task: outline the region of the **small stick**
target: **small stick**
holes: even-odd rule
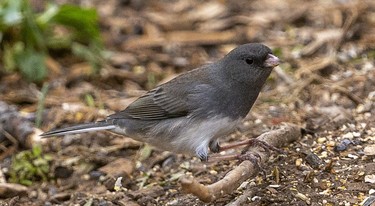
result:
[[[248,190],[246,191],[240,196],[235,200],[232,202],[227,204],[226,206],[237,206],[244,205],[244,202],[245,204],[248,198],[249,197],[253,196],[255,192],[253,191],[255,190]]]
[[[180,183],[184,192],[189,193],[194,195],[204,202],[210,202],[227,194],[231,193],[237,189],[245,180],[255,177],[259,172],[259,167],[250,161],[246,160],[239,165],[231,171],[227,173],[225,177],[217,182],[209,185],[204,185],[198,182],[194,177],[190,176],[185,176],[180,179]],[[263,141],[272,146],[279,147],[290,143],[297,140],[302,136],[302,132],[300,127],[291,124],[287,124],[279,129],[267,132],[257,137],[257,139]],[[252,152],[259,154],[260,158],[260,163],[263,164],[268,161],[269,155],[262,147],[257,146],[253,148]]]

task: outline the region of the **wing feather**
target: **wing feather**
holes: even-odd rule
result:
[[[209,80],[206,78],[209,66],[205,66],[193,72],[189,72],[179,76],[176,78],[150,91],[136,100],[124,110],[109,116],[108,119],[118,119],[127,118],[143,120],[161,120],[170,118],[186,116],[197,111],[197,108],[202,107],[203,101],[201,100],[207,98],[207,87],[212,87],[207,84]],[[195,75],[193,78],[192,75]]]
[[[162,92],[163,88],[159,87],[153,90],[152,90],[145,95],[141,97],[131,104],[124,110],[109,116],[108,119],[128,118],[144,120],[159,120],[176,117],[184,116],[188,114],[189,110],[187,104],[183,101],[177,96],[175,96],[173,92],[170,93]]]

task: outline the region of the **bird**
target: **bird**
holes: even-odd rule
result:
[[[204,65],[179,75],[171,80],[156,87],[137,99],[123,110],[108,116],[103,120],[50,131],[41,134],[42,137],[60,136],[64,135],[105,130],[132,138],[138,141],[147,143],[157,148],[177,153],[196,156],[203,161],[207,161],[209,157],[209,151],[215,153],[220,151],[219,138],[229,134],[234,131],[236,127],[247,115],[250,111],[273,68],[279,65],[280,61],[272,52],[270,48],[260,43],[246,43],[235,48],[222,58],[212,63]]]

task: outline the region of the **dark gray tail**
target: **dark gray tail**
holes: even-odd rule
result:
[[[41,134],[40,136],[44,137],[59,136],[69,134],[74,134],[88,132],[102,130],[108,130],[113,129],[116,127],[113,124],[103,121],[100,122],[88,123],[60,129],[54,130]]]

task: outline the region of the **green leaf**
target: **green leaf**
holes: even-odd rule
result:
[[[75,29],[80,40],[83,41],[92,39],[99,42],[100,40],[100,35],[97,22],[98,22],[98,17],[95,9],[89,9],[81,8],[77,6],[73,5],[62,5],[59,10],[57,14],[53,17],[52,21]]]
[[[84,59],[90,63],[92,68],[93,68],[93,73],[97,73],[100,70],[101,64],[102,61],[100,52],[98,48],[94,47],[95,48],[90,48],[81,44],[77,43],[73,43],[72,46],[72,50],[73,54]]]
[[[4,66],[7,71],[14,71],[16,70],[18,65],[17,64],[15,57],[18,54],[23,52],[25,46],[23,42],[19,41],[13,44],[14,45],[6,44],[4,46]]]
[[[35,13],[33,13],[31,6],[28,1],[24,1],[24,20],[22,24],[21,31],[22,40],[23,40],[27,48],[45,52],[47,52],[47,49],[45,43],[45,38],[43,32],[39,26],[37,25],[36,20]]]
[[[70,50],[72,46],[72,42],[74,41],[73,37],[74,38],[72,34],[68,33],[62,36],[56,36],[58,35],[53,36],[51,35],[46,37],[46,43],[48,47],[48,48],[53,49],[66,49]]]
[[[50,164],[48,159],[42,153],[42,149],[40,145],[35,145],[31,150],[23,151],[19,153],[13,158],[9,173],[11,178],[9,179],[13,182],[19,183],[27,185],[31,185],[33,181],[40,180],[47,180],[49,176],[48,176],[50,168]]]
[[[150,157],[153,150],[152,147],[146,144],[142,149],[141,148],[139,152],[139,156],[138,160],[140,161],[143,161]]]
[[[86,104],[90,107],[95,107],[95,101],[92,95],[90,94],[85,94],[85,98]]]
[[[40,156],[42,152],[42,149],[40,145],[37,145],[33,147],[32,150],[33,158],[37,157],[41,157]]]
[[[15,62],[14,55],[15,55],[15,51],[10,45],[6,44],[5,43],[4,48],[3,61],[5,70],[8,71],[13,71],[15,70],[17,66]]]
[[[44,83],[38,100],[38,105],[36,113],[36,118],[35,123],[37,127],[40,127],[42,122],[42,116],[44,109],[45,98],[47,94],[49,88],[49,84],[48,83]]]
[[[44,27],[44,26],[48,25],[48,24],[56,15],[59,11],[59,6],[55,4],[49,4],[48,3],[47,8],[41,15],[40,14],[36,20],[39,25]]]
[[[38,158],[34,160],[33,161],[33,165],[37,167],[37,168],[44,165],[48,164],[48,161],[42,158]]]
[[[48,161],[54,160],[52,159],[54,158],[50,155],[47,154],[43,156],[45,160],[46,159]]]
[[[22,10],[22,0],[4,0],[0,2],[0,24],[6,26],[10,26],[15,25],[20,23],[22,19],[23,18],[21,8]]]
[[[93,74],[100,70],[103,60],[103,45],[98,26],[98,16],[95,9],[80,8],[74,5],[60,5],[52,3],[46,3],[45,10],[41,13],[35,12],[29,0],[0,0],[0,44],[5,46],[0,46],[0,58],[3,58],[3,68],[8,71],[19,71],[24,77],[30,81],[39,82],[47,75],[47,71],[44,61],[50,49],[62,49],[69,50],[74,54],[89,62],[93,69]],[[65,27],[62,33],[56,32],[58,28]]]
[[[17,54],[15,57],[17,65],[19,65],[19,68],[21,72],[27,79],[31,81],[38,82],[42,80],[47,74],[47,70],[45,64],[45,54],[36,51],[31,49],[26,49],[26,50],[22,52]]]
[[[27,179],[22,179],[21,181],[20,179],[20,184],[26,185],[27,186],[31,186],[32,185],[32,181]]]

